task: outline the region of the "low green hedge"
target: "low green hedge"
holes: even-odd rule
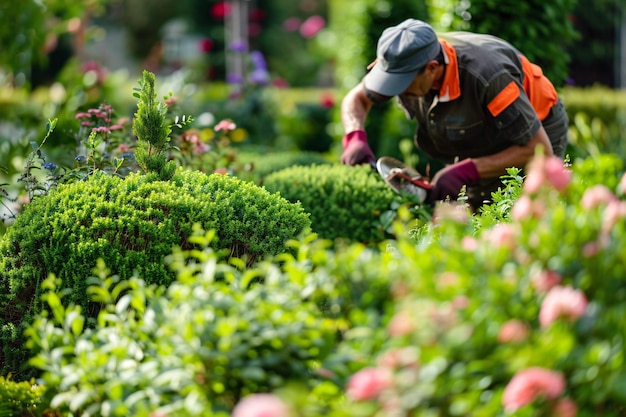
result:
[[[303,166],[325,164],[331,163],[324,155],[318,152],[297,150],[295,151],[274,151],[270,150],[264,151],[258,150],[256,151],[243,149],[237,155],[237,163],[244,168],[234,174],[245,180],[253,181],[258,184],[262,184],[265,177],[277,171],[293,166]]]
[[[328,239],[347,238],[354,241],[365,242],[379,242],[387,237],[381,223],[381,215],[391,207],[395,194],[385,183],[378,173],[369,166],[347,166],[338,164],[324,165],[315,164],[307,166],[293,166],[273,173],[265,177],[263,185],[269,192],[278,192],[289,201],[300,202],[305,211],[311,214],[312,229],[322,237]]]

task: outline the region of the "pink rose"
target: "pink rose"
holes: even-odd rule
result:
[[[544,368],[536,367],[531,367],[517,373],[511,380],[505,388],[502,399],[503,404],[507,412],[513,412],[526,405],[531,403],[538,398],[543,398],[549,400],[555,399],[563,393],[566,383],[565,379],[562,374]]]
[[[231,131],[236,129],[236,124],[230,120],[226,119],[221,121],[214,127],[215,132],[222,130],[224,130]]]
[[[419,368],[419,349],[413,346],[407,346],[409,347],[397,348],[393,348],[382,353],[377,359],[377,365],[381,367],[393,369],[398,368],[407,368],[405,367],[415,368]]]
[[[375,368],[369,367],[370,368],[365,368],[354,374],[349,380],[346,391],[347,396],[357,401],[375,399],[386,389],[392,386],[392,376],[388,369]]]
[[[516,245],[515,230],[512,224],[506,223],[499,223],[487,232],[487,237],[491,244],[495,247],[501,247],[512,248]]]
[[[326,23],[324,18],[318,15],[313,15],[306,19],[302,24],[299,29],[302,36],[306,38],[311,38],[316,35],[319,31],[325,27]]]
[[[556,286],[560,284],[562,280],[561,275],[557,272],[550,270],[540,270],[532,275],[530,278],[533,285],[538,292],[543,293],[548,292],[551,288]]]
[[[470,252],[474,252],[478,247],[478,242],[476,238],[469,236],[464,236],[461,241],[461,247],[466,251]]]
[[[608,203],[607,207],[605,208],[604,213],[602,224],[602,233],[609,234],[613,228],[621,219],[626,218],[626,202],[617,200],[615,200]]]
[[[511,215],[514,220],[523,220],[529,218],[540,218],[544,215],[546,210],[544,202],[540,200],[534,200],[527,195],[522,195],[515,203],[511,211]]]
[[[532,199],[527,195],[523,195],[515,202],[511,211],[511,215],[513,219],[518,221],[526,219],[532,217]]]
[[[603,204],[607,204],[612,201],[615,201],[617,198],[606,186],[602,185],[595,185],[585,190],[585,191],[581,199],[581,207],[587,210],[591,209],[599,205]]]
[[[530,332],[530,327],[525,323],[519,320],[513,319],[506,322],[502,325],[498,334],[497,338],[500,343],[518,343],[522,342],[527,339]]]
[[[532,193],[537,192],[545,180],[545,169],[544,171],[545,157],[542,155],[536,155],[530,162],[528,166],[528,173],[524,181],[523,188],[525,192]]]
[[[387,327],[388,334],[392,337],[400,337],[407,334],[411,333],[414,329],[414,324],[412,319],[409,313],[405,311],[400,311],[393,316],[389,323]]]
[[[568,186],[571,181],[572,175],[571,171],[563,166],[563,160],[555,156],[554,156],[547,159],[545,165],[545,171],[547,180],[549,184],[559,191],[564,190]]]
[[[556,417],[575,417],[577,413],[577,407],[575,402],[570,398],[564,398],[557,401],[554,405],[552,409],[552,415]]]
[[[231,415],[233,417],[287,417],[290,415],[288,406],[278,397],[272,394],[252,394],[239,401],[234,408]]]
[[[566,318],[573,321],[582,316],[585,312],[587,308],[588,302],[583,292],[579,290],[569,287],[555,286],[549,290],[541,305],[539,316],[539,322],[542,327],[547,327],[561,317]]]

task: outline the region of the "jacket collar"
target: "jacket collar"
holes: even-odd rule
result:
[[[446,64],[446,69],[442,85],[439,91],[439,101],[442,102],[452,101],[460,97],[461,92],[457,56],[454,47],[444,40],[440,40],[443,48],[444,59]]]

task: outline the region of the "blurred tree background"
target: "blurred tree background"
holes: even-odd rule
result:
[[[123,49],[114,43],[108,44],[119,57],[113,62],[100,62],[105,67],[111,64],[133,68],[149,67],[166,72],[193,64],[205,80],[223,80],[227,77],[225,56],[234,46],[226,44],[225,24],[235,3],[245,4],[247,15],[247,44],[239,47],[263,52],[272,77],[289,86],[336,86],[341,88],[351,84],[363,73],[363,64],[375,56],[375,41],[384,27],[395,24],[409,16],[430,21],[437,30],[467,30],[494,34],[510,41],[533,60],[537,61],[559,86],[569,81],[581,85],[603,84],[613,88],[616,82],[616,58],[621,4],[614,0],[560,0],[547,3],[542,1],[444,0],[401,1],[375,0],[348,1],[342,0],[303,0],[288,2],[280,0],[237,0],[228,2],[212,0],[93,0],[80,3],[66,0],[23,0],[17,9],[10,0],[1,0],[0,5],[0,66],[14,83],[35,85],[51,81],[71,56],[90,57],[92,42],[109,41],[104,30],[124,33]],[[350,71],[337,67],[348,60],[360,71],[349,76]]]

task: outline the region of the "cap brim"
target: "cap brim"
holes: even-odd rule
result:
[[[418,71],[407,73],[391,73],[383,71],[378,63],[366,75],[363,81],[366,88],[379,94],[386,96],[395,96],[401,93],[410,86]]]

